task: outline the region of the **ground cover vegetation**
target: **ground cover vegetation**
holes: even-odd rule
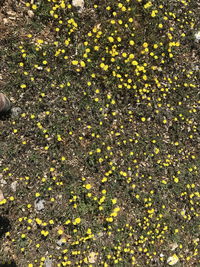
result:
[[[8,115],[1,118],[0,137],[0,186],[3,196],[0,205],[0,264],[15,262],[17,266],[47,266],[47,259],[57,266],[165,266],[169,265],[184,266],[199,266],[199,174],[200,165],[199,156],[200,140],[199,109],[200,105],[199,92],[199,44],[193,35],[199,30],[198,11],[198,1],[186,0],[167,1],[119,0],[85,1],[84,8],[80,10],[69,1],[61,0],[19,1],[16,8],[21,10],[23,15],[9,33],[1,38],[1,71],[4,82],[3,92],[10,98],[13,105],[22,108],[21,114],[14,118]],[[41,203],[41,209],[37,209],[36,203]]]

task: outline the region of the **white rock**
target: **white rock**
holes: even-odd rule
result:
[[[36,199],[34,203],[35,209],[38,211],[40,211],[44,209],[45,208],[44,205],[45,201],[42,199]]]
[[[11,188],[13,192],[16,192],[17,182],[18,181],[15,181],[11,183]]]
[[[47,267],[52,267],[53,265],[53,263],[51,259],[47,258],[44,263],[44,266]]]
[[[4,200],[4,196],[2,190],[0,190],[0,202]]]
[[[195,33],[195,37],[196,41],[199,41],[200,39],[200,31],[199,31]]]
[[[61,237],[57,242],[56,244],[60,247],[66,243],[64,238]]]
[[[82,9],[83,11],[84,5],[84,0],[72,0],[72,5],[76,7],[79,7],[81,11]]]
[[[34,16],[34,12],[32,10],[28,10],[27,12],[29,17],[32,18]]]
[[[22,109],[19,107],[13,107],[11,110],[11,114],[12,118],[15,118],[19,116],[20,114],[21,112],[22,114]]]
[[[3,179],[0,180],[0,181],[2,185],[3,186],[7,184],[7,181]]]
[[[97,259],[97,256],[98,254],[94,252],[91,252],[88,256],[88,262],[91,263],[95,263]]]
[[[3,18],[3,22],[5,25],[8,24],[9,20],[7,18]]]
[[[176,243],[172,243],[170,246],[172,251],[174,251],[178,246],[179,245],[175,242]]]
[[[175,265],[179,260],[178,256],[175,254],[172,256],[171,256],[167,259],[167,263],[172,266],[173,265]]]

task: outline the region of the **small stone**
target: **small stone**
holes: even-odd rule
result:
[[[195,38],[197,42],[200,41],[200,31],[199,31],[195,33]]]
[[[13,192],[16,192],[17,182],[18,181],[15,181],[11,183],[11,188]]]
[[[179,245],[175,242],[176,243],[172,243],[170,246],[171,250],[174,251],[178,246]]]
[[[11,107],[11,104],[8,98],[2,93],[0,93],[0,113],[4,113],[9,111]]]
[[[91,263],[95,263],[97,259],[97,256],[98,254],[94,252],[91,252],[88,257],[88,262]]]
[[[172,256],[171,256],[167,259],[167,263],[172,266],[176,264],[179,260],[178,256],[175,254]]]
[[[7,181],[6,180],[2,178],[0,181],[0,182],[2,185],[3,186],[7,184]]]
[[[34,12],[32,10],[28,10],[27,12],[29,17],[31,18],[34,17]]]
[[[84,7],[84,0],[72,0],[72,5],[79,8],[81,9],[78,11],[82,11]]]
[[[4,200],[4,196],[2,190],[0,190],[0,202]]]
[[[64,238],[62,236],[57,242],[56,244],[60,247],[66,243]]]
[[[22,109],[19,107],[13,107],[11,110],[11,116],[14,118],[18,117],[22,112]]]
[[[35,209],[38,211],[40,211],[44,209],[45,208],[44,205],[45,201],[42,199],[36,199],[34,203]]]
[[[51,259],[47,258],[44,263],[44,266],[47,267],[53,267],[53,263]]]
[[[6,26],[9,22],[10,21],[6,18],[3,18],[3,22]]]

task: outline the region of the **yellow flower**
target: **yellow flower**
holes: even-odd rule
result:
[[[111,217],[105,219],[107,220],[105,221],[109,222],[113,222],[113,218]]]
[[[111,37],[108,37],[109,42],[114,42],[114,38],[110,36]]]
[[[78,61],[77,60],[73,60],[72,63],[72,65],[78,65]]]
[[[155,210],[153,208],[150,210],[148,210],[149,215],[150,214],[153,214]]]
[[[49,233],[48,231],[42,230],[41,233],[43,235],[46,237]]]
[[[100,181],[102,182],[103,182],[103,183],[107,181],[107,177],[102,177],[104,178]]]
[[[62,141],[62,139],[60,135],[58,133],[57,138],[57,140],[60,141]]]
[[[143,47],[146,48],[148,47],[148,43],[146,41],[144,44],[143,42]]]
[[[56,232],[60,235],[64,234],[63,233],[63,230],[61,229],[60,229]]]
[[[85,67],[86,65],[84,61],[80,61],[80,63],[81,67]]]
[[[152,3],[151,2],[147,2],[144,6],[145,10],[146,9],[152,6]]]
[[[160,150],[158,149],[160,148],[154,148],[154,153],[157,154],[158,154]]]
[[[118,205],[116,208],[115,207],[113,211],[117,213],[118,212],[120,211],[120,207]]]
[[[41,225],[42,224],[42,220],[41,220],[38,218],[35,219],[35,220],[38,225]]]
[[[175,184],[176,183],[180,182],[179,181],[179,180],[176,176],[174,179]]]
[[[69,44],[69,40],[65,40],[65,45],[68,46]]]
[[[38,39],[37,42],[39,44],[43,44],[44,41],[42,39]]]
[[[99,51],[99,46],[95,45],[97,46],[94,46],[94,50],[97,51]]]
[[[37,5],[33,4],[32,7],[33,10],[36,10],[37,9]]]
[[[132,65],[136,65],[134,66],[138,65],[138,63],[135,59],[133,62],[132,60]]]
[[[104,197],[100,198],[99,202],[100,204],[104,202],[105,198],[105,196],[102,196]]]
[[[132,40],[130,40],[129,43],[130,45],[134,45],[136,43]]]
[[[21,84],[20,88],[21,87],[22,88],[26,88],[27,87],[26,84]]]
[[[92,185],[91,187],[91,184],[86,184],[85,188],[88,190],[91,189]]]
[[[81,222],[81,218],[76,218],[73,223],[75,225],[80,223]]]
[[[136,185],[134,184],[132,184],[132,189],[135,189]]]
[[[67,225],[71,223],[72,222],[68,219],[65,223]]]
[[[65,7],[65,3],[62,1],[60,5],[60,7],[64,9]]]
[[[157,10],[153,10],[151,14],[152,17],[155,17],[158,12]]]

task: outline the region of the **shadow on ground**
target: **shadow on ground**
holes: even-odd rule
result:
[[[0,239],[6,232],[10,231],[11,227],[9,220],[6,217],[0,216]],[[16,263],[13,261],[9,262],[3,263],[0,262],[0,267],[17,267]]]
[[[7,218],[0,216],[0,239],[6,232],[10,231],[11,227],[9,220]],[[1,267],[1,264],[0,266]]]
[[[13,261],[9,263],[8,263],[1,264],[0,262],[0,267],[17,267],[16,263]]]
[[[11,118],[11,111],[7,111],[9,112],[3,112],[5,113],[1,112],[0,115],[0,121],[4,121],[10,118]],[[0,265],[0,267],[1,267],[1,266]]]

